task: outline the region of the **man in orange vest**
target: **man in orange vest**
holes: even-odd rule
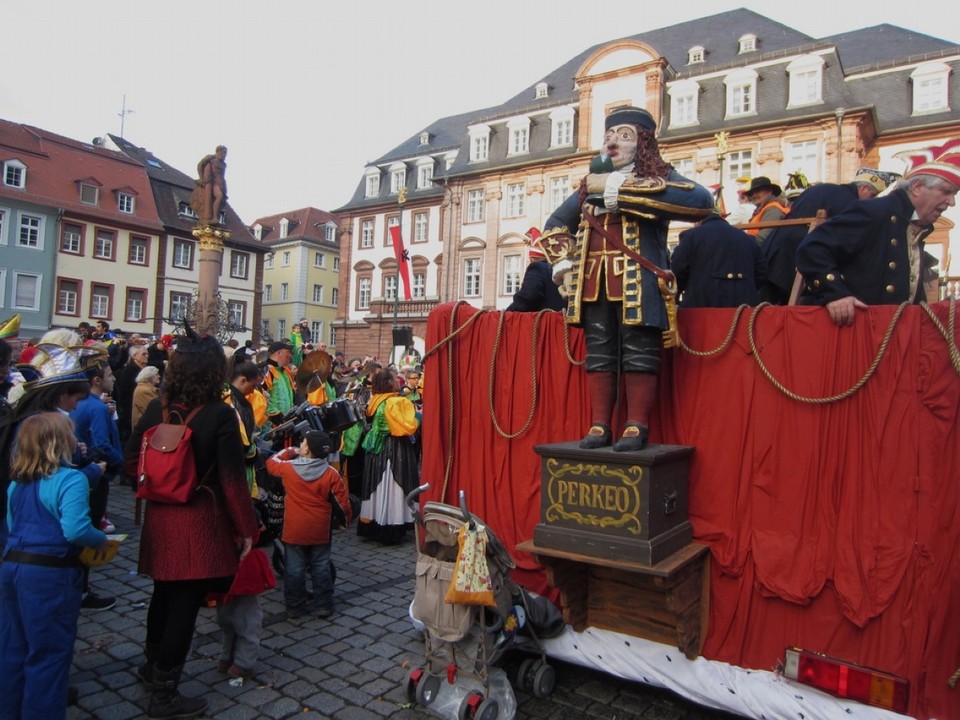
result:
[[[757,208],[749,223],[769,222],[781,220],[787,215],[788,208],[777,199],[782,195],[781,187],[773,183],[766,176],[760,176],[752,179],[747,193],[749,199]],[[774,228],[761,228],[747,229],[748,234],[755,236],[761,245]]]

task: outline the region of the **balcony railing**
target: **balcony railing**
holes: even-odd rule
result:
[[[941,278],[939,287],[941,300],[953,299],[960,300],[960,277],[956,276],[949,276]]]
[[[402,299],[396,304],[391,300],[373,300],[370,305],[369,314],[374,316],[385,317],[392,317],[396,308],[398,317],[426,317],[432,309],[438,305],[439,301],[435,299],[430,300],[420,299],[407,301]]]

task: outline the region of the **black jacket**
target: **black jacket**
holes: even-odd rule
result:
[[[845,210],[822,224],[804,238],[797,250],[797,268],[804,275],[805,287],[800,302],[807,305],[821,305],[848,296],[853,296],[867,304],[899,304],[904,301],[917,302],[923,298],[923,283],[918,281],[916,291],[912,296],[909,289],[910,264],[907,231],[915,209],[905,191],[895,190],[886,196],[852,203]],[[923,237],[932,229],[928,227],[921,231],[920,253],[923,257]]]
[[[514,296],[512,303],[507,307],[507,311],[536,312],[544,309],[553,310],[563,310],[566,304],[552,278],[552,268],[546,260],[535,260],[530,262],[525,272],[520,288]]]
[[[677,277],[678,287],[682,294],[680,307],[736,307],[743,304],[755,306],[758,302],[758,290],[765,281],[766,269],[757,240],[745,232],[730,225],[717,214],[704,219],[700,224],[681,233],[679,243],[671,258],[671,268]]]
[[[799,244],[808,233],[808,225],[776,227],[763,244],[761,250],[768,267],[766,299],[776,304],[786,304],[796,276],[796,253]],[[792,204],[786,218],[815,218],[819,210],[824,210],[828,218],[837,215],[858,198],[856,187],[853,183],[843,184],[822,183],[806,189]]]

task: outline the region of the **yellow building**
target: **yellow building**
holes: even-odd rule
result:
[[[340,258],[338,226],[334,215],[316,208],[309,207],[257,219],[252,226],[252,232],[268,251],[264,260],[261,325],[259,329],[262,342],[289,338],[293,324],[304,318],[309,322],[313,345],[325,343],[331,354],[338,343],[333,324],[339,299]]]

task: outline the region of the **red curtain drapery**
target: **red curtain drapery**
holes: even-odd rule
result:
[[[808,403],[789,398],[764,375],[754,357],[755,348],[773,379],[797,395],[823,399],[853,387],[869,367],[895,315],[896,307],[874,307],[859,314],[852,328],[835,328],[820,308],[761,308],[753,318],[753,348],[749,330],[753,310],[680,310],[681,334],[687,346],[699,352],[718,348],[737,319],[727,350],[703,357],[684,350],[666,351],[651,441],[695,446],[690,475],[690,517],[696,541],[709,545],[712,554],[709,623],[703,656],[749,668],[772,669],[788,645],[796,645],[907,677],[911,684],[911,713],[918,717],[960,717],[960,692],[946,686],[960,659],[960,565],[957,561],[960,436],[957,420],[960,379],[950,360],[949,343],[922,307],[907,307],[897,320],[884,355],[870,380],[852,396],[834,403]],[[433,486],[425,497],[455,503],[458,490],[465,489],[469,506],[509,548],[531,538],[539,517],[540,464],[533,446],[580,438],[590,424],[583,368],[568,361],[565,341],[574,359],[583,360],[583,335],[574,328],[565,333],[561,314],[483,312],[464,304],[447,304],[431,313],[425,344],[434,350],[426,357],[423,478]],[[539,592],[547,590],[542,569],[529,557],[514,551],[518,581]],[[516,438],[506,438],[524,426],[533,402],[535,375],[538,398],[530,427]],[[949,303],[930,306],[944,327],[949,323]]]

